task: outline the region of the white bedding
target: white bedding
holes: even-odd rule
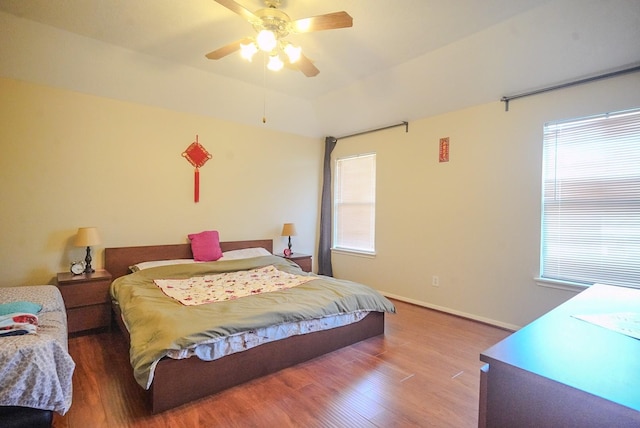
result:
[[[237,260],[241,259],[271,255],[265,248],[247,248],[245,249],[234,250],[223,252],[221,258],[217,261],[222,261]],[[172,259],[168,260],[162,260],[141,262],[131,266],[129,268],[131,272],[135,272],[146,269],[162,266],[181,264],[203,263],[192,259]]]
[[[43,285],[44,286],[0,287],[0,303],[23,301],[33,302],[42,305],[42,309],[38,314],[38,326],[36,334],[28,334],[17,336],[0,337],[0,406],[20,406],[55,411],[63,415],[69,410],[72,400],[72,376],[76,365],[68,353],[66,312],[61,294],[55,286]]]

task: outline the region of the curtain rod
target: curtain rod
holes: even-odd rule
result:
[[[614,77],[624,74],[640,71],[640,65],[636,65],[629,68],[606,73],[578,80],[552,86],[544,88],[510,96],[503,96],[500,101],[505,102],[505,111],[509,111],[509,102],[514,99],[535,95],[546,92],[565,88],[577,85]]]
[[[401,122],[401,123],[384,127],[379,128],[360,132],[340,137],[337,137],[336,140],[337,140],[358,136],[384,130],[401,126],[405,126],[405,132],[409,133],[408,132],[408,124],[410,124],[406,121]]]

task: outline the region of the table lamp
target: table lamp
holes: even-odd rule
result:
[[[294,223],[284,223],[282,231],[281,236],[288,236],[288,250],[289,251],[285,250],[285,255],[289,257],[292,253],[293,255],[292,249],[291,236],[296,236],[296,232],[295,225]]]
[[[75,246],[82,247],[86,247],[85,268],[84,273],[86,274],[96,272],[91,266],[92,257],[91,259],[90,247],[102,243],[96,227],[83,227],[78,229],[75,241]]]

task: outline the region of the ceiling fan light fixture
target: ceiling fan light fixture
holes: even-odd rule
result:
[[[288,42],[284,48],[284,51],[288,58],[290,63],[294,63],[300,59],[301,53],[301,47],[296,47],[289,43]]]
[[[278,71],[282,69],[284,65],[283,61],[282,61],[278,55],[272,55],[269,57],[269,61],[267,65],[267,68],[272,71]]]
[[[240,46],[241,52],[240,52],[242,57],[250,62],[251,62],[254,55],[258,52],[258,48],[254,42],[252,42],[248,44],[241,44]]]
[[[270,52],[276,47],[277,43],[277,39],[275,34],[271,31],[266,29],[259,32],[256,38],[257,44],[259,49],[265,52]]]
[[[301,19],[292,20],[287,13],[279,9],[283,0],[263,0],[266,6],[253,12],[243,6],[235,0],[213,0],[217,3],[245,19],[253,28],[257,37],[246,37],[228,44],[206,54],[206,59],[217,60],[239,50],[242,56],[251,61],[258,49],[270,58],[266,67],[272,70],[280,70],[284,65],[283,61],[287,61],[291,68],[300,70],[306,77],[313,77],[318,75],[319,71],[312,61],[301,52],[301,48],[292,45],[285,40],[289,34],[322,31],[353,27],[353,18],[345,11],[333,12]]]

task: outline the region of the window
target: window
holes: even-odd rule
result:
[[[549,123],[544,126],[543,199],[541,258],[541,277],[545,279],[582,284],[604,283],[614,285],[640,287],[640,109],[560,122]]]
[[[334,223],[333,238],[334,248],[359,252],[370,253],[375,253],[375,202],[376,180],[376,154],[366,154],[352,157],[336,159],[336,178],[334,188]]]

